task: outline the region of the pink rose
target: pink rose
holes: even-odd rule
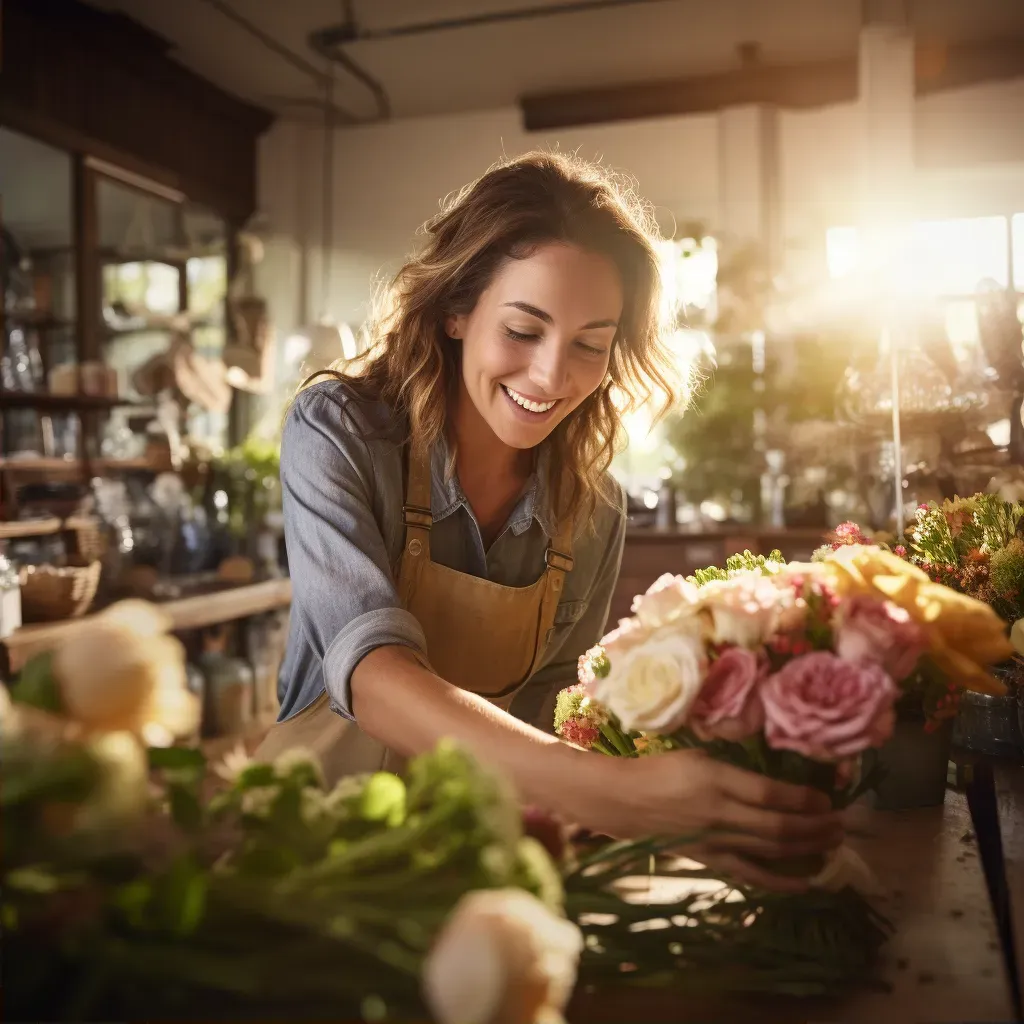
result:
[[[758,656],[745,648],[733,647],[724,651],[712,665],[691,711],[689,724],[701,740],[721,739],[737,742],[760,731],[764,723],[764,711],[757,685],[762,674]]]
[[[855,662],[872,662],[882,666],[895,681],[903,680],[912,672],[927,646],[926,636],[920,626],[911,619],[907,611],[891,602],[876,600],[867,596],[855,596],[841,605],[838,612],[835,646],[836,654],[844,660]]]
[[[829,762],[852,756],[867,748],[880,746],[891,735],[895,721],[894,702],[898,690],[892,680],[878,664],[871,662],[856,663],[844,660],[829,652],[814,652],[794,659],[766,680],[759,689],[766,716],[765,735],[771,748],[793,750],[812,759]]]

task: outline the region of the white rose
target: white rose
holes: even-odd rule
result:
[[[661,734],[671,733],[684,723],[704,680],[706,668],[706,654],[695,620],[691,628],[667,627],[652,634],[639,644],[625,650],[620,657],[612,659],[609,675],[595,682],[595,698],[617,716],[625,729]]]
[[[153,745],[167,745],[176,737],[188,735],[198,724],[200,712],[198,701],[187,689],[184,648],[173,636],[141,635],[122,621],[101,616],[87,627],[76,631],[54,652],[53,669],[60,690],[64,712],[87,729],[98,731],[128,731],[141,735]]]
[[[557,915],[534,896],[521,889],[471,891],[460,900],[436,940],[424,964],[422,982],[426,1000],[438,1024],[555,1024],[563,1019],[561,1015],[575,984],[577,966],[583,943],[577,926]]]
[[[784,611],[789,609],[795,602],[795,595],[778,586],[773,580],[755,571],[747,571],[726,580],[711,581],[700,589],[702,603],[710,621],[711,638],[717,643],[731,644],[751,649],[757,648],[777,631]]]
[[[657,629],[681,618],[694,615],[699,608],[699,593],[697,587],[678,575],[664,574],[643,594],[634,598],[631,610],[646,629]]]

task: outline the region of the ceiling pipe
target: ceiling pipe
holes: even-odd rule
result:
[[[378,29],[363,30],[358,28],[351,17],[351,3],[346,7],[349,12],[348,36],[339,38],[338,42],[378,41],[467,28],[607,9],[678,2],[676,0],[572,0],[572,2],[555,5],[536,6],[448,18]]]

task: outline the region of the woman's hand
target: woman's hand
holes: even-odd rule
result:
[[[634,759],[595,756],[594,770],[579,780],[579,824],[622,839],[648,835],[681,837],[680,852],[746,883],[782,891],[804,891],[807,880],[774,873],[764,862],[820,854],[841,844],[844,835],[840,817],[822,792],[781,782],[709,758],[701,751],[691,750]],[[710,831],[688,843],[685,837]]]

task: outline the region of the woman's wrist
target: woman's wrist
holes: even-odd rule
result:
[[[538,804],[568,823],[596,830],[604,829],[612,816],[609,812],[621,787],[619,779],[623,765],[615,758],[579,749],[563,742],[545,748],[541,757],[537,759],[541,770],[537,778],[538,797],[530,801]]]

